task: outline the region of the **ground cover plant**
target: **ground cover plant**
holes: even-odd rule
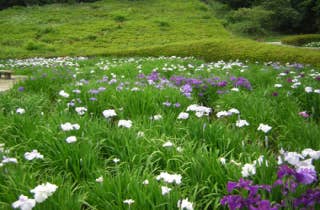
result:
[[[320,73],[318,68],[300,64],[281,65],[277,63],[223,62],[208,63],[191,57],[107,58],[65,58],[14,60],[1,60],[1,67],[14,69],[15,73],[27,75],[28,79],[17,84],[9,92],[0,93],[0,209],[165,209],[229,209],[245,208],[249,209],[318,208],[320,199],[318,175],[319,167]]]

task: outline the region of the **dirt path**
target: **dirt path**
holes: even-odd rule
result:
[[[9,80],[1,79],[0,80],[0,92],[1,92],[11,89],[15,83],[27,77],[23,76],[16,75],[11,77],[13,78]]]

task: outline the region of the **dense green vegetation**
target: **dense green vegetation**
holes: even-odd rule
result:
[[[117,50],[125,51],[129,48],[150,47],[148,46],[159,45],[183,41],[191,41],[212,38],[227,38],[231,36],[223,27],[216,18],[214,18],[206,5],[196,0],[188,1],[180,0],[173,2],[168,0],[156,1],[148,1],[148,5],[143,1],[130,1],[106,0],[104,1],[84,4],[68,5],[48,5],[40,7],[20,8],[11,8],[0,12],[0,58],[19,57],[44,56],[84,55]]]
[[[176,55],[181,56],[194,56],[208,61],[227,60],[235,60],[239,59],[245,61],[245,60],[256,61],[263,61],[267,62],[272,61],[278,61],[284,63],[294,63],[294,62],[319,65],[320,51],[318,50],[306,50],[299,48],[275,46],[263,43],[259,43],[245,39],[210,39],[201,41],[176,43],[160,46],[154,46],[138,49],[132,49],[125,51],[116,51],[108,53],[101,53],[105,55],[130,56],[138,55],[141,56],[162,56],[160,55],[172,56]]]
[[[128,1],[106,0],[97,2],[72,5],[64,4],[47,5],[40,7],[36,6],[27,8],[10,8],[0,12],[0,58],[28,57],[41,56],[47,57],[73,55],[131,55],[138,54],[142,56],[147,55],[167,55],[198,56],[207,60],[232,59],[244,59],[269,61],[274,60],[285,62],[300,62],[314,64],[319,64],[320,51],[300,50],[283,47],[271,46],[233,37],[213,15],[215,11],[203,3],[195,0],[191,1],[178,0],[174,2],[166,0],[160,2],[148,1],[148,5],[143,1]]]
[[[30,190],[43,183],[49,182],[58,186],[55,192],[44,201],[35,205],[35,209],[59,210],[78,210],[82,209],[99,210],[109,209],[118,210],[179,209],[177,205],[179,200],[188,198],[193,204],[193,209],[224,209],[220,204],[220,199],[227,194],[226,184],[230,181],[236,181],[243,177],[252,181],[256,184],[271,184],[276,178],[278,165],[277,156],[281,154],[280,149],[299,153],[306,148],[319,149],[320,122],[320,73],[318,69],[306,67],[301,65],[283,66],[273,63],[266,65],[255,63],[208,63],[190,58],[129,58],[98,58],[86,60],[60,58],[47,60],[38,59],[6,61],[0,64],[14,69],[16,73],[28,75],[28,79],[17,84],[9,91],[0,94],[0,209],[9,210],[21,194],[33,199],[34,195]],[[181,180],[174,183],[156,179],[162,171],[181,176]],[[280,202],[286,196],[273,191],[271,195],[266,192],[262,198]],[[242,175],[246,164],[251,164],[256,160],[260,161],[255,164],[256,172],[250,172],[250,177]],[[311,184],[299,186],[299,193],[286,195],[291,199],[305,189],[319,186],[318,180]],[[204,105],[208,111],[196,111],[188,107],[193,104]],[[257,128],[262,123],[271,126],[271,130],[265,133]],[[132,120],[132,126],[124,127],[119,125],[120,120]],[[112,108],[117,116],[108,117],[102,113]],[[35,149],[44,157],[27,155]],[[79,126],[66,129],[63,125],[68,122]],[[178,119],[181,112],[189,113],[188,117]],[[319,170],[319,160],[314,159],[315,170]],[[129,207],[124,201],[128,199],[135,200]],[[237,122],[244,119],[248,124],[240,126]],[[72,136],[76,141],[66,141]],[[161,190],[167,186],[171,191]],[[301,161],[305,167],[307,162]]]
[[[243,33],[252,34],[257,33],[261,35],[271,31],[275,31],[283,33],[315,33],[320,32],[320,1],[314,0],[270,0],[266,1],[258,0],[217,0],[228,6],[230,9],[224,7],[225,13],[224,17],[228,22],[229,27],[236,31]],[[216,0],[208,0],[207,2],[211,5],[217,6]]]
[[[298,46],[302,46],[309,43],[314,42],[319,42],[320,40],[320,34],[306,34],[304,35],[298,35],[285,37],[281,39],[281,42],[285,44]]]

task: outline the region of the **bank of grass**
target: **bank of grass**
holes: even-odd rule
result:
[[[19,57],[46,56],[73,55],[85,55],[100,51],[107,52],[117,50],[121,50],[125,51],[129,48],[139,48],[165,44],[182,41],[189,41],[221,37],[229,37],[232,35],[225,30],[216,18],[212,16],[209,8],[204,4],[196,0],[186,1],[182,0],[174,1],[165,0],[159,1],[154,0],[142,1],[133,1],[125,0],[121,1],[113,0],[104,0],[99,2],[69,5],[56,4],[39,7],[32,7],[26,8],[18,7],[0,11],[0,58]]]
[[[319,63],[320,52],[306,49],[296,49],[280,46],[272,46],[244,39],[240,39],[228,32],[214,16],[216,11],[197,0],[186,1],[182,0],[174,1],[164,0],[160,1],[128,1],[104,0],[99,2],[70,5],[53,4],[40,7],[31,7],[27,8],[17,7],[0,11],[0,58],[22,58],[39,56],[44,57],[66,56],[127,55],[153,56],[164,55],[195,56],[212,61],[221,59],[228,60],[233,59],[308,63],[318,65]]]

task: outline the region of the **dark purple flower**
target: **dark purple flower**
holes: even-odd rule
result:
[[[232,210],[240,209],[246,207],[242,204],[244,203],[244,199],[239,195],[226,195],[228,196],[224,196],[221,200],[220,202],[222,206],[223,205],[228,205],[229,209]]]
[[[230,81],[235,81],[237,78],[233,76],[231,76],[230,79]]]
[[[310,184],[316,181],[317,179],[317,175],[315,170],[306,168],[301,168],[303,169],[297,169],[297,176],[298,180],[296,180],[300,183],[305,184],[307,184],[305,185]]]
[[[198,86],[203,83],[201,80],[193,78],[189,78],[191,79],[186,79],[186,83],[191,85]]]
[[[299,197],[295,199],[294,200],[294,207],[298,209],[300,209],[303,207],[307,209],[310,209],[310,207],[314,207],[316,204],[320,204],[320,190],[319,188],[317,189],[309,189],[303,194]]]
[[[153,71],[150,75],[147,76],[147,79],[150,80],[154,81],[154,82],[158,80],[159,80],[159,73],[157,71]]]
[[[20,86],[18,89],[18,91],[22,92],[26,89],[22,86]]]
[[[250,83],[246,78],[240,77],[235,80],[233,85],[235,86],[233,87],[243,87],[249,90],[252,90],[251,84]]]
[[[218,82],[217,85],[220,87],[224,87],[228,84],[227,81],[220,81],[222,82]]]
[[[277,205],[273,206],[271,204],[269,200],[261,200],[261,201],[255,204],[250,206],[249,209],[252,210],[276,210],[278,209]]]
[[[278,92],[273,92],[272,95],[273,96],[275,97],[278,96]]]
[[[185,83],[185,78],[182,76],[172,76],[170,79],[175,85],[180,86]]]

